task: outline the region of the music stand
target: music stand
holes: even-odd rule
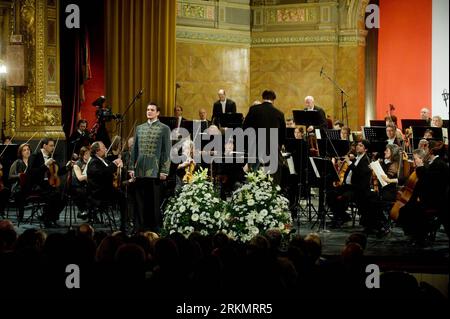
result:
[[[386,121],[382,120],[370,120],[370,127],[385,127],[386,125]]]
[[[324,135],[321,136],[328,136],[329,139],[334,141],[335,140],[341,140],[341,135],[340,137],[341,129],[321,129],[321,133],[324,132]]]
[[[406,128],[413,127],[425,127],[429,126],[426,120],[418,119],[402,119],[401,122],[403,132]]]
[[[293,110],[292,113],[293,111],[294,122],[298,125],[305,125],[306,127],[313,126],[318,126],[320,123],[320,115],[318,111],[316,110],[310,110],[312,111],[306,110]]]
[[[312,177],[324,192],[327,186],[327,183],[339,181],[339,177],[333,164],[331,160],[327,158],[314,157],[310,157],[310,163],[313,168],[313,172]],[[312,224],[311,229],[319,222],[319,230],[326,231],[326,218],[327,212],[324,206],[324,204],[322,201],[322,207],[319,208],[316,221]],[[320,205],[320,199],[319,201],[319,207]]]
[[[176,128],[177,124],[177,118],[175,117],[158,117],[159,121],[164,124],[168,126],[171,130],[175,128]]]
[[[327,139],[320,139],[319,141],[318,139],[318,144],[320,157],[335,157],[333,156],[343,157],[348,154],[348,152],[350,148],[350,142],[347,140],[335,140],[331,141]],[[327,147],[331,144],[332,142],[332,147]]]
[[[369,141],[370,142],[385,142],[387,139],[386,131],[386,127],[363,127],[363,138]]]
[[[308,222],[312,220],[312,211],[317,212],[314,206],[312,205],[311,200],[308,178],[308,162],[307,164],[308,156],[308,145],[306,141],[302,139],[286,139],[285,143],[285,147],[286,151],[290,152],[294,162],[294,166],[298,176],[298,190],[297,194],[295,198],[295,204],[292,210],[296,212],[298,231],[300,228],[300,220],[301,214],[308,218]],[[306,189],[306,194],[307,204],[305,208],[301,206],[300,202],[305,189]]]
[[[442,128],[432,127],[412,127],[413,150],[417,149],[420,141],[423,137],[426,130],[431,130],[433,133],[433,137],[426,140],[428,140],[428,141],[432,140],[439,141],[443,141],[443,135]]]
[[[286,138],[290,138],[294,139],[295,137],[295,133],[294,135],[295,129],[296,128],[288,127],[290,128],[286,128],[286,134],[285,136]]]
[[[243,114],[241,113],[221,113],[223,114],[219,114],[219,122],[221,127],[235,128],[242,127],[243,123]]]

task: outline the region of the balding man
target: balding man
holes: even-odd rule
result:
[[[212,124],[211,123],[207,118],[207,112],[205,108],[200,108],[199,111],[199,120],[202,121],[206,122],[206,127],[208,127]]]
[[[431,113],[429,109],[427,108],[422,108],[420,112],[421,119],[427,121],[427,125],[430,126],[431,124]]]
[[[230,99],[226,98],[226,94],[224,89],[219,89],[218,94],[219,100],[215,102],[213,106],[212,121],[213,124],[219,126],[219,122],[220,116],[221,114],[230,113],[236,113],[236,106],[235,102]]]
[[[320,107],[316,106],[314,101],[314,97],[310,96],[306,96],[305,99],[305,109],[303,110],[310,111],[317,111],[320,119],[318,124],[317,124],[315,128],[320,128],[327,129],[328,126],[326,116],[324,110]],[[307,130],[309,132],[313,131],[314,127],[313,126],[309,126]]]

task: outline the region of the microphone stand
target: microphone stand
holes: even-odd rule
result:
[[[349,125],[348,120],[347,102],[345,101],[344,100],[344,95],[348,97],[350,96],[336,83],[336,81],[329,77],[327,73],[325,71],[321,71],[321,74],[325,74],[323,75],[331,82],[332,82],[336,89],[337,88],[339,90],[340,94],[341,110],[342,120],[347,126]],[[344,108],[345,110],[345,119],[344,116]]]
[[[120,138],[122,138],[123,122],[126,115],[129,110],[142,95],[143,94],[143,90],[141,89],[134,97],[123,113],[124,114],[117,114],[117,119],[119,127]]]

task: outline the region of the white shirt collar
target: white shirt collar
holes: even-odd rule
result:
[[[97,158],[101,160],[104,165],[108,167],[109,166],[107,162],[106,163],[105,159],[102,158],[97,155],[96,156]]]
[[[44,150],[44,149],[41,148],[41,151],[43,155],[44,159],[45,160],[51,157],[49,156],[51,155],[46,155],[46,154]]]
[[[156,122],[157,120],[158,122],[158,118],[157,118],[153,120],[147,120],[147,123],[151,125],[152,124]]]

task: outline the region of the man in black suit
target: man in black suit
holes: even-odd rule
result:
[[[312,111],[317,111],[319,114],[320,119],[319,123],[315,127],[311,126],[310,125],[307,129],[308,132],[312,132],[315,128],[323,129],[327,129],[328,125],[326,117],[324,110],[320,107],[315,105],[314,101],[314,97],[310,96],[306,96],[308,97],[305,97],[305,109],[303,110]]]
[[[69,143],[68,147],[69,153],[69,158],[72,158],[73,153],[78,155],[81,148],[81,147],[85,146],[89,146],[91,141],[89,136],[89,132],[87,130],[88,122],[84,119],[80,119],[77,123],[77,130],[70,135],[69,139]]]
[[[367,152],[370,143],[364,139],[356,144],[356,159],[353,154],[351,158],[351,163],[346,171],[343,179],[343,183],[339,188],[329,191],[327,198],[328,205],[333,213],[333,221],[335,226],[339,226],[344,222],[350,220],[350,216],[345,213],[347,209],[350,201],[355,202],[362,216],[366,214],[367,210],[367,204],[371,191],[370,191],[372,172],[369,166],[370,162]]]
[[[220,116],[221,114],[230,113],[236,113],[236,106],[235,102],[230,99],[226,98],[226,94],[224,89],[220,89],[218,92],[219,100],[215,102],[213,106],[212,119],[212,123],[217,126],[219,126],[219,122]]]
[[[121,231],[125,230],[126,221],[124,195],[118,190],[113,187],[114,172],[115,174],[119,168],[123,167],[123,162],[119,157],[112,162],[106,159],[106,148],[103,142],[97,141],[91,145],[91,158],[88,164],[87,173],[87,182],[88,180],[87,190],[90,197],[90,205],[95,207],[116,201],[119,202],[121,218]]]
[[[262,93],[263,103],[251,107],[244,121],[243,126],[244,130],[248,128],[252,128],[256,130],[257,134],[257,140],[255,145],[262,145],[261,138],[265,138],[265,151],[263,150],[257,149],[257,155],[260,160],[264,159],[269,151],[270,158],[269,162],[270,166],[276,165],[275,169],[270,171],[273,173],[274,182],[279,184],[281,180],[281,152],[280,154],[281,146],[284,144],[286,131],[286,125],[284,115],[281,111],[274,107],[273,103],[276,98],[275,92],[268,90],[266,90]],[[274,138],[270,133],[272,129],[277,129],[277,140],[273,140]],[[265,129],[265,132],[260,130],[261,128]]]
[[[49,180],[50,167],[53,165],[57,165],[52,155],[55,150],[55,141],[51,138],[45,138],[42,141],[40,150],[30,156],[27,174],[27,181],[26,192],[33,191],[40,195],[45,205],[43,209],[43,214],[41,217],[46,227],[58,226],[57,222],[59,218],[60,213],[64,207],[65,203],[57,187],[51,186]],[[72,163],[70,160],[65,166],[60,168],[56,174],[60,176],[63,175],[68,171],[72,169]]]

